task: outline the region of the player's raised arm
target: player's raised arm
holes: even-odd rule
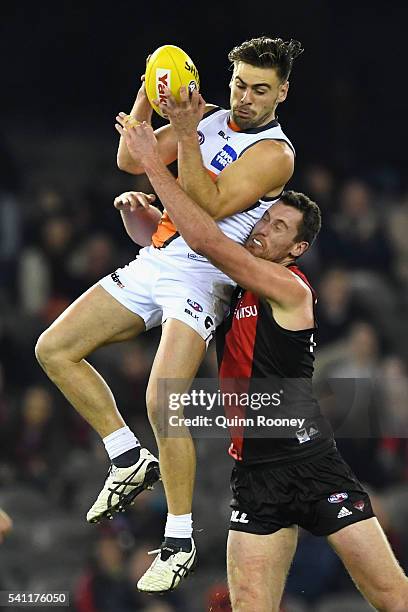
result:
[[[147,97],[143,77],[142,78],[142,84],[137,94],[134,104],[129,115],[123,112],[119,113],[117,119],[125,126],[129,118],[141,122],[145,121],[150,124],[153,110]],[[177,139],[170,125],[167,125],[160,128],[156,131],[161,158],[166,165],[172,163],[177,157]],[[139,159],[129,153],[125,140],[121,137],[119,143],[117,155],[117,166],[122,170],[134,175],[143,174],[144,170]]]
[[[267,194],[270,198],[279,195],[292,175],[294,168],[294,154],[289,145],[281,141],[268,139],[262,140],[253,145],[232,163],[227,165],[213,181],[204,165],[197,135],[197,126],[203,115],[205,103],[201,96],[195,90],[190,96],[185,88],[181,88],[180,93],[181,102],[178,104],[170,92],[166,89],[166,110],[178,139],[178,174],[180,183],[185,191],[205,210],[215,219],[221,219],[244,210],[253,205]]]

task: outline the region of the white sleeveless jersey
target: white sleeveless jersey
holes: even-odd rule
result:
[[[262,140],[272,140],[285,141],[294,150],[293,146],[282,130],[277,119],[262,127],[242,130],[230,120],[230,111],[216,108],[205,115],[198,126],[198,136],[204,165],[211,177],[215,180],[222,170],[237,159],[250,147]],[[167,260],[171,258],[172,263],[181,271],[190,274],[200,274],[210,280],[207,275],[215,275],[229,284],[234,284],[228,277],[216,268],[204,257],[194,252],[179,234],[165,211],[156,232],[152,238],[152,246],[146,248],[155,251],[156,255]],[[272,198],[264,197],[251,205],[245,210],[217,222],[223,233],[238,243],[243,244],[246,240],[255,224],[263,215],[273,202],[278,200],[279,196]]]

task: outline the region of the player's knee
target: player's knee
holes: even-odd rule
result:
[[[160,386],[157,381],[155,383],[149,384],[146,393],[146,403],[148,419],[156,436],[160,437],[160,438],[168,436],[169,428],[169,416],[170,416],[168,399],[164,391],[160,393]]]
[[[158,396],[157,389],[153,388],[157,385],[157,381],[156,384],[149,384],[146,392],[146,402],[147,412],[150,423],[155,430],[159,423],[160,410],[158,403]]]
[[[379,612],[406,612],[408,609],[408,578],[405,577],[400,580],[396,581],[389,589],[377,591],[371,602]]]
[[[58,356],[59,352],[57,348],[53,339],[52,334],[49,330],[45,330],[39,337],[35,346],[35,353],[37,360],[43,369],[47,371],[53,368],[59,360]]]

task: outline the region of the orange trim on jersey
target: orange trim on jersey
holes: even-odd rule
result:
[[[234,131],[236,132],[240,132],[241,130],[241,128],[230,118],[228,121],[228,127]]]
[[[172,221],[168,214],[166,210],[164,210],[156,230],[152,236],[152,245],[157,248],[161,248],[170,238],[176,234],[178,230]],[[206,169],[209,175],[214,183],[217,179],[218,175],[210,170]]]
[[[163,247],[164,243],[177,233],[177,229],[172,221],[169,216],[166,210],[165,210],[162,215],[159,223],[155,232],[152,236],[152,245],[157,248]]]
[[[218,175],[207,168],[206,167],[207,172],[214,183],[215,182],[217,181]]]

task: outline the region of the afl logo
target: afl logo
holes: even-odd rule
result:
[[[329,497],[328,498],[329,503],[341,503],[347,499],[348,499],[348,494],[344,492],[340,493],[337,493],[333,494]]]
[[[204,134],[200,131],[197,131],[198,139],[200,147],[204,142],[205,140],[205,138]]]
[[[187,298],[187,303],[195,310],[198,312],[202,312],[203,310],[202,306],[196,302],[192,300],[188,299]]]

